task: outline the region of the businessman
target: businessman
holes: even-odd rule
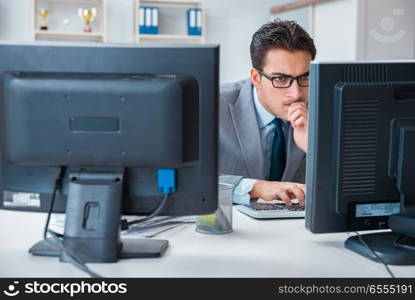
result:
[[[249,203],[250,198],[261,198],[265,200],[281,199],[288,205],[292,204],[291,200],[297,198],[300,205],[304,205],[305,195],[305,163],[307,148],[307,109],[309,78],[309,65],[316,55],[316,50],[313,40],[301,26],[292,21],[283,21],[278,19],[264,25],[253,35],[250,47],[252,66],[249,79],[220,86],[220,95],[219,170],[221,174],[231,175],[226,177],[236,185],[234,192],[234,203]]]

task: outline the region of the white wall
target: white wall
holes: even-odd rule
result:
[[[206,15],[206,37],[208,43],[219,43],[221,46],[220,81],[225,82],[235,81],[249,76],[250,63],[249,46],[252,35],[261,25],[276,17],[270,15],[269,11],[272,6],[286,3],[295,0],[262,0],[258,1],[246,0],[204,0]],[[0,39],[16,41],[28,41],[32,40],[31,31],[31,0],[0,0]],[[131,41],[133,26],[133,7],[132,0],[107,0],[108,14],[108,43],[127,43]],[[307,25],[307,9],[299,9],[279,16],[285,18],[296,19],[300,24]]]
[[[315,6],[311,20],[311,30],[315,39],[316,46],[318,50],[317,60],[380,60],[403,59],[413,59],[415,55],[415,0],[338,0]]]
[[[317,60],[353,60],[356,58],[357,40],[356,31],[357,33],[357,14],[358,0],[339,0],[336,1],[324,3],[314,6],[313,10],[313,21],[312,30],[317,50]]]
[[[31,0],[0,0],[0,39],[4,40],[21,41],[27,41],[31,40],[31,24],[32,20],[31,15]]]

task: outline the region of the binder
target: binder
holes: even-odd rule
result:
[[[159,13],[159,9],[157,7],[153,7],[152,10],[152,18],[151,33],[154,34],[158,34],[159,32],[158,19]]]
[[[187,10],[187,19],[188,35],[199,36],[201,36],[202,32],[202,18],[201,9],[197,8],[192,8]]]
[[[144,25],[144,23],[145,11],[143,7],[139,7],[139,32],[140,34],[145,33],[145,29],[146,29]]]
[[[197,34],[200,35],[202,34],[202,18],[201,9],[198,9],[196,13],[196,24]]]
[[[152,19],[151,7],[145,7],[145,27],[146,27],[145,31],[146,31],[145,33],[149,34],[153,33],[150,31],[152,30],[151,26],[152,22],[151,17]]]
[[[144,6],[140,6],[140,18],[139,33],[142,34],[158,34],[159,32],[159,9],[156,7]]]

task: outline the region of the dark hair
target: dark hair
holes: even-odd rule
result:
[[[290,51],[303,50],[308,51],[311,55],[312,59],[314,59],[316,55],[316,50],[313,39],[309,35],[301,26],[294,21],[289,21],[278,19],[265,24],[254,33],[250,46],[250,50],[252,65],[255,68],[262,71],[264,63],[264,59],[268,51],[268,50],[278,48],[284,49]]]

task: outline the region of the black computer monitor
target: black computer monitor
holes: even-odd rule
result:
[[[47,212],[54,198],[53,212],[66,212],[65,231],[62,243],[86,262],[114,262],[120,257],[144,257],[161,255],[167,245],[166,241],[120,241],[120,219],[122,214],[150,214],[158,208],[163,199],[167,199],[160,214],[167,215],[197,215],[213,212],[217,207],[217,143],[219,47],[214,45],[159,46],[117,45],[65,45],[31,44],[25,45],[1,44],[0,49],[0,133],[1,155],[0,185],[2,198],[0,208],[25,211]],[[30,251],[39,255],[60,255],[62,260],[67,259],[61,251],[56,252],[44,243],[40,243]]]
[[[350,237],[345,243],[346,247],[374,260],[378,260],[377,255],[387,264],[415,264],[415,92],[415,60],[406,62],[364,62],[342,63],[317,62],[311,64],[311,79],[309,109],[309,134],[306,183],[307,187],[306,214],[306,226],[312,233],[323,233],[385,229],[392,228],[389,231]]]

